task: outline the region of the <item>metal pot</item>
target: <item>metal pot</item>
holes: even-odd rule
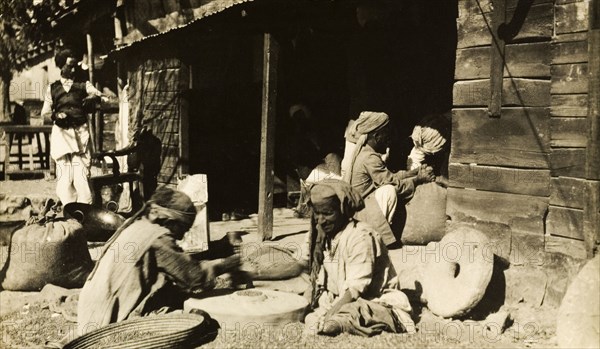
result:
[[[99,208],[88,204],[73,202],[64,206],[64,213],[65,217],[75,219],[82,224],[86,232],[88,241],[107,241],[118,228],[125,222],[125,218],[120,215],[105,209]]]

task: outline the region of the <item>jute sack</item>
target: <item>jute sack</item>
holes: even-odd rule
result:
[[[447,189],[435,183],[426,183],[418,186],[412,199],[406,205],[406,222],[401,237],[402,244],[408,244],[425,245],[432,241],[440,241],[445,234]]]
[[[75,220],[71,219],[62,221],[51,221],[42,225],[36,224],[29,225],[14,232],[9,246],[8,259],[0,272],[1,285],[3,289],[17,291],[39,291],[48,283],[67,288],[77,288],[82,287],[93,266],[82,225]]]

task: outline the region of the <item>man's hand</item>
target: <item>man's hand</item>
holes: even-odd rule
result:
[[[425,165],[421,165],[421,166],[418,170],[417,176],[416,179],[417,184],[427,183],[435,181],[435,176],[433,172],[433,168],[430,166]]]
[[[59,127],[65,129],[70,127],[71,125],[69,116],[67,114],[63,112],[59,112],[54,115],[53,119],[55,124]]]
[[[226,258],[221,259],[215,266],[216,271],[217,275],[218,275],[233,271],[238,270],[241,265],[241,259],[240,254],[237,253],[233,255]]]
[[[435,180],[436,184],[440,185],[441,187],[445,188],[449,187],[449,181],[447,177],[443,176],[437,176]]]

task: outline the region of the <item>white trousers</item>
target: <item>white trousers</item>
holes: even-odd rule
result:
[[[387,221],[391,224],[397,207],[398,199],[396,190],[393,185],[385,185],[376,189],[374,193],[375,199],[378,205]]]
[[[63,205],[72,202],[77,202],[91,204],[93,199],[89,183],[90,169],[90,156],[87,152],[83,154],[68,154],[63,156],[56,160],[56,171],[57,183],[56,192]]]

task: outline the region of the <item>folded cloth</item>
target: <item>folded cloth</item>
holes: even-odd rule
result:
[[[406,332],[405,328],[391,305],[384,304],[359,298],[356,301],[343,305],[337,313],[330,317],[328,321],[331,325],[325,328],[325,334],[334,335],[338,334],[342,332],[368,337],[379,334],[384,331],[388,332],[397,333]]]

